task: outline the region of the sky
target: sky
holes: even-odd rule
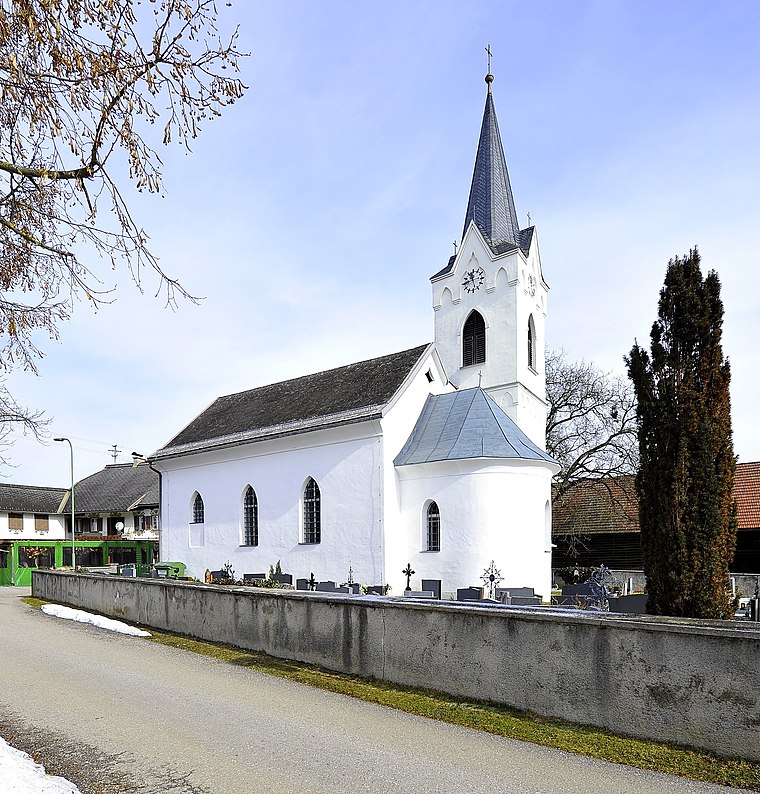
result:
[[[731,361],[734,446],[740,461],[760,461],[760,426],[755,417],[756,372],[760,370],[760,302],[755,284],[760,256],[760,58],[760,7],[755,0],[594,0],[343,2],[239,2],[219,5],[222,29],[238,23],[245,96],[202,130],[188,155],[176,145],[162,151],[164,193],[153,197],[121,186],[164,269],[202,301],[168,309],[149,276],[138,291],[127,272],[89,260],[116,299],[96,312],[80,301],[56,341],[40,338],[39,374],[12,372],[5,384],[20,402],[48,416],[48,442],[17,436],[0,474],[6,482],[65,487],[70,481],[69,446],[51,441],[59,435],[72,439],[77,481],[114,460],[129,461],[132,450],[147,455],[167,442],[218,396],[417,346],[433,338],[430,276],[443,266],[460,238],[485,99],[486,43],[491,45],[494,100],[521,225],[536,224],[549,296],[546,345],[625,377],[624,358],[636,340],[647,346],[668,260],[698,245],[704,270],[718,271],[725,308],[723,351]]]

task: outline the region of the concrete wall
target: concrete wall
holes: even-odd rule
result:
[[[491,701],[625,734],[695,747],[719,754],[760,760],[760,685],[756,671],[760,653],[760,626],[749,624],[564,612],[547,609],[503,609],[445,602],[413,603],[392,599],[232,588],[42,571],[33,572],[33,595],[146,625],[320,665],[330,669],[443,691],[466,699]]]

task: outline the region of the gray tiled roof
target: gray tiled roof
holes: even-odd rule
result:
[[[218,444],[240,443],[369,419],[381,415],[382,409],[396,392],[429,345],[423,345],[405,351],[265,386],[219,398],[154,455],[157,459]]]
[[[521,243],[519,226],[507,166],[490,89],[487,95],[467,209],[464,222],[463,238],[471,221],[475,223],[494,253],[508,244],[515,248]]]
[[[436,461],[478,458],[520,459],[557,463],[549,455],[535,446],[497,404],[480,388],[472,388],[451,393],[429,396],[411,435],[394,462],[396,466]]]
[[[158,474],[145,464],[134,466],[128,463],[110,465],[75,484],[75,502],[74,507],[76,513],[117,512],[124,512],[130,509],[157,507],[159,502],[159,485]]]
[[[50,514],[56,513],[63,499],[68,494],[68,489],[8,484],[0,484],[0,510],[7,512]]]

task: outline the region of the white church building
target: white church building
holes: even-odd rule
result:
[[[535,228],[520,229],[493,103],[491,74],[461,243],[444,268],[431,277],[435,341],[408,350],[218,398],[150,458],[161,475],[161,559],[183,561],[197,578],[230,562],[237,575],[267,571],[277,560],[292,577],[346,582],[351,568],[354,582],[388,585],[399,596],[407,585],[403,570],[411,563],[411,589],[420,589],[420,579],[440,579],[444,596],[463,586],[479,585],[492,560],[502,575],[502,586],[532,587],[547,600],[551,584],[551,479],[560,467],[545,451],[545,392],[544,351],[548,288],[543,277]]]

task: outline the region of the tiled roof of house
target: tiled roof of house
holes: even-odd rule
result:
[[[633,475],[623,477],[586,480],[574,487],[563,497],[554,503],[552,523],[555,535],[578,534],[620,533],[638,531],[638,508]],[[760,529],[760,462],[737,463],[734,485],[734,494],[738,510],[738,526],[740,530]]]
[[[737,504],[739,529],[760,528],[760,462],[737,463],[734,485],[734,494]]]
[[[0,511],[8,512],[48,514],[57,513],[64,499],[68,493],[68,489],[9,484],[0,484]]]
[[[110,465],[75,484],[75,499],[74,508],[76,513],[119,512],[141,508],[157,507],[159,503],[159,485],[158,474],[146,464],[135,465],[127,463]]]
[[[423,345],[408,350],[218,398],[186,427],[154,455],[157,459],[225,443],[240,443],[313,430],[378,417],[429,346]]]
[[[593,534],[638,531],[638,506],[634,486],[634,476],[584,480],[575,485],[562,497],[554,502],[552,512],[552,531],[554,535],[579,534]]]
[[[437,461],[479,458],[489,458],[530,460],[556,463],[551,457],[534,445],[497,404],[479,387],[449,393],[429,396],[411,435],[394,461],[396,466]]]

